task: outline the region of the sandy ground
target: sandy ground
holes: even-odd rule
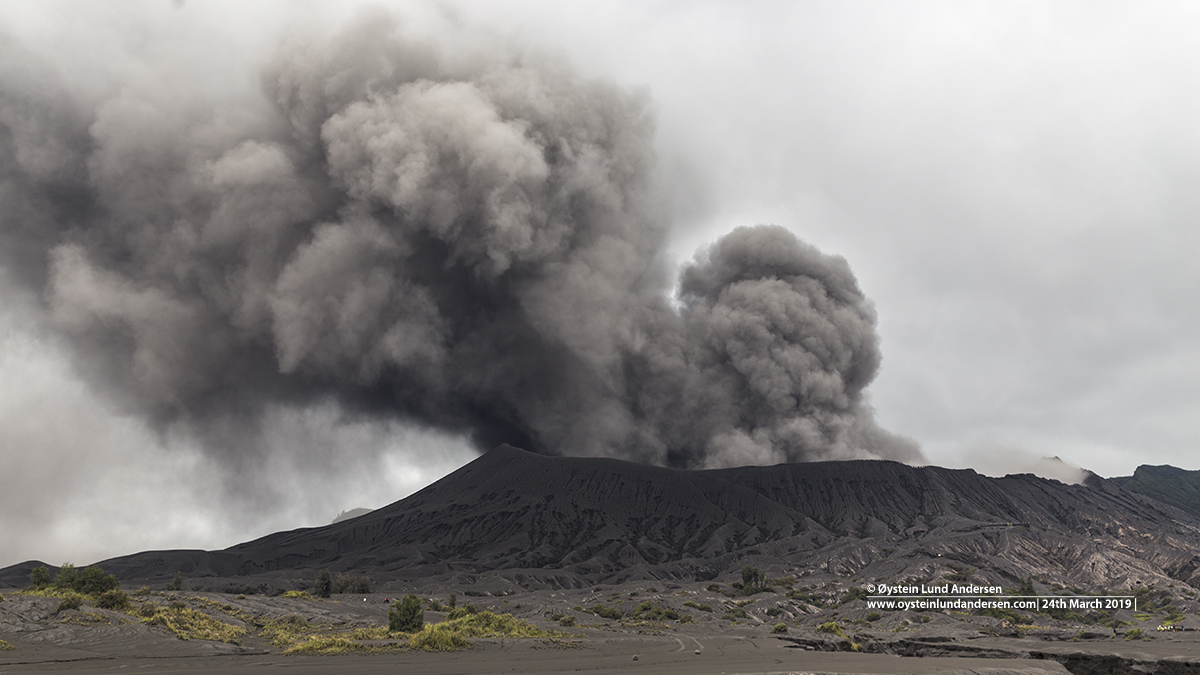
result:
[[[644,673],[648,675],[763,673],[917,673],[1001,675],[1069,673],[1057,662],[1026,659],[942,658],[901,657],[892,655],[808,652],[787,647],[779,640],[767,638],[717,638],[633,637],[609,639],[587,639],[570,648],[548,648],[533,640],[480,640],[473,649],[450,653],[416,653],[326,657],[304,656],[248,655],[145,658],[97,658],[59,662],[23,663],[9,655],[10,664],[0,666],[0,673],[112,673],[119,672],[156,673],[261,673],[277,670],[298,675],[312,673],[380,673],[411,672],[431,675],[511,673]],[[29,655],[38,658],[53,658],[52,651]],[[701,654],[695,654],[694,644],[701,644]]]
[[[459,597],[459,602],[514,615],[544,628],[567,631],[572,637],[556,639],[477,639],[471,649],[449,653],[415,652],[328,656],[283,655],[248,625],[250,632],[238,645],[196,639],[181,640],[130,615],[88,607],[55,615],[58,599],[7,594],[0,606],[0,637],[15,648],[0,652],[0,673],[72,672],[203,673],[229,672],[345,673],[406,672],[437,674],[504,673],[643,673],[662,674],[840,673],[1037,674],[1146,673],[1200,674],[1200,631],[1169,633],[1146,632],[1146,640],[1127,640],[1097,626],[1050,625],[1007,635],[996,619],[940,613],[928,617],[899,613],[871,621],[858,619],[868,611],[843,605],[837,612],[766,614],[786,605],[780,596],[759,596],[739,622],[720,619],[720,612],[700,612],[683,602],[735,604],[733,600],[704,590],[700,584],[654,590],[642,585],[568,591],[546,590],[506,596]],[[252,616],[258,624],[289,614],[341,628],[385,625],[388,610],[387,595],[343,596],[326,601],[261,596],[162,592],[136,601],[181,601],[202,608],[206,598],[235,607],[240,616]],[[593,606],[598,600],[628,612],[632,604],[646,601],[695,613],[693,623],[634,624],[609,621],[571,608]],[[835,617],[868,654],[845,651],[849,643],[815,629],[816,623]],[[576,616],[580,625],[564,629],[552,616]],[[785,635],[772,634],[771,625],[782,618],[788,625]],[[427,623],[445,618],[440,612],[426,611]],[[218,612],[212,616],[235,625],[240,620]]]

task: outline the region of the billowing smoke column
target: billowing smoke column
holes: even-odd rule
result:
[[[207,106],[121,89],[90,99],[56,84],[52,72],[36,72],[9,46],[0,73],[0,238],[5,264],[15,278],[42,291],[55,326],[71,338],[90,379],[160,425],[185,424],[216,454],[252,453],[263,407],[335,400],[346,410],[470,433],[482,449],[506,441],[545,453],[612,456],[674,466],[715,466],[850,457],[919,458],[915,445],[878,429],[862,397],[880,362],[873,314],[844,259],[824,255],[780,227],[738,228],[684,268],[673,304],[663,256],[666,229],[653,201],[652,119],[643,97],[582,78],[548,61],[506,49],[445,52],[406,36],[393,19],[372,13],[331,39],[297,35],[284,43],[263,81],[270,106]]]

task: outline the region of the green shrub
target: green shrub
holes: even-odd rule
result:
[[[780,616],[784,611],[776,605],[765,610],[765,612],[768,616],[775,617]]]
[[[340,594],[366,594],[371,592],[371,586],[369,578],[364,576],[352,576],[337,574],[332,581],[333,592]]]
[[[31,587],[35,590],[40,590],[50,586],[52,581],[49,572],[45,566],[40,566],[31,570],[30,577]]]
[[[396,632],[404,632],[409,633],[421,631],[424,625],[424,611],[421,601],[415,595],[409,594],[392,606],[389,612],[389,630]]]
[[[847,637],[838,624],[834,621],[830,621],[819,625],[814,629],[818,632],[833,634],[843,638],[848,639]]]
[[[558,620],[559,625],[566,627],[575,627],[577,623],[575,616],[565,616]]]
[[[882,618],[882,614],[879,612],[870,612],[866,617],[866,621],[872,622],[876,621]]]
[[[1143,633],[1142,629],[1133,629],[1126,632],[1125,636],[1125,640],[1131,640],[1140,639],[1143,637]]]
[[[0,651],[10,651],[16,649],[11,644],[4,640],[0,640]]]
[[[787,633],[787,626],[783,623],[778,623],[773,626],[771,633],[776,634]]]
[[[643,602],[633,611],[632,618],[635,620],[645,620],[654,621],[667,619],[674,620],[678,620],[679,616],[674,610],[668,609],[653,605],[649,602]]]
[[[440,624],[426,626],[410,639],[409,645],[410,649],[440,652],[445,651],[452,651],[470,646],[469,641],[457,632],[440,627]]]
[[[181,573],[177,572],[172,581],[168,586],[166,590],[178,591],[182,590],[183,577]]]
[[[818,596],[810,595],[808,587],[804,587],[800,589],[791,589],[786,592],[786,597],[790,599],[800,601],[818,607],[824,607],[825,602],[824,599]]]
[[[309,623],[303,616],[294,613],[290,613],[275,620],[271,623],[274,627],[295,632],[296,631],[305,630],[309,628]]]
[[[466,605],[452,609],[447,616],[447,620],[454,620],[466,617],[477,613],[477,609],[474,605],[466,604]]]
[[[742,593],[747,596],[769,591],[774,590],[767,583],[765,575],[756,567],[748,567],[742,567],[741,574],[742,579],[741,588]]]
[[[600,617],[612,620],[620,620],[622,617],[620,611],[614,608],[599,603],[591,608],[592,612]]]
[[[113,589],[100,594],[97,599],[96,606],[102,609],[117,610],[124,610],[130,608],[132,604],[129,597],[124,590],[117,589]]]
[[[840,600],[838,604],[839,606],[844,605],[850,602],[867,597],[870,594],[861,587],[850,587]]]
[[[699,611],[710,612],[710,613],[714,611],[710,605],[704,604],[699,604],[693,601],[688,601],[684,602],[684,606],[690,607],[699,610]]]
[[[329,598],[332,592],[332,576],[328,570],[321,570],[317,579],[314,591],[318,598]]]
[[[54,586],[62,590],[74,589],[77,578],[77,571],[75,567],[72,563],[67,562],[62,565],[54,580]]]
[[[728,620],[733,621],[739,619],[745,619],[749,617],[742,607],[729,607],[722,618]]]
[[[84,569],[78,574],[73,589],[83,594],[93,596],[98,596],[108,591],[119,589],[119,582],[116,576],[112,574],[105,574],[103,570],[95,564]]]
[[[82,597],[72,593],[62,600],[57,608],[55,609],[54,614],[57,614],[63,611],[70,610],[78,610],[82,605]]]

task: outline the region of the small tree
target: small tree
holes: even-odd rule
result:
[[[52,580],[47,568],[44,566],[39,566],[30,571],[30,580],[32,588],[36,590],[41,590],[51,585]]]
[[[82,570],[78,575],[74,584],[74,590],[84,594],[97,596],[108,591],[119,589],[119,581],[114,574],[105,574],[99,566],[93,565]]]
[[[769,590],[765,575],[756,567],[751,567],[747,566],[742,568],[741,572],[742,580],[742,591],[744,595],[751,595]]]
[[[60,589],[73,589],[76,583],[77,577],[77,571],[75,567],[72,563],[67,562],[62,565],[54,580],[54,586]]]
[[[424,612],[421,601],[415,595],[409,594],[392,606],[389,612],[389,630],[393,632],[416,632],[421,630],[424,624]]]
[[[329,598],[332,592],[332,584],[333,586],[332,576],[328,570],[323,570],[319,573],[314,593],[321,598]]]
[[[181,572],[177,572],[167,590],[179,591],[182,589],[182,585],[183,579]]]
[[[449,598],[449,607],[452,611],[456,606],[456,601],[457,597],[456,593],[450,593]]]

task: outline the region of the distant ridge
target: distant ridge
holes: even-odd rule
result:
[[[1143,465],[1137,468],[1133,476],[1119,477],[1111,479],[1123,488],[1174,506],[1200,518],[1200,471],[1190,471],[1168,465],[1155,466]]]
[[[627,578],[710,579],[750,562],[774,573],[819,572],[868,578],[941,573],[950,561],[1007,581],[1037,575],[1076,585],[1116,586],[1190,579],[1200,568],[1200,522],[1183,511],[1127,490],[1093,474],[1077,486],[1026,474],[990,478],[969,470],[909,466],[891,461],[842,461],[696,471],[666,469],[610,459],[547,457],[502,445],[411,496],[357,518],[322,527],[281,532],[220,551],[152,551],[101,561],[103,568],[130,582],[165,582],[179,570],[187,578],[311,579],[319,569],[370,576],[378,584],[440,578],[458,583],[501,573],[511,583],[580,586]]]

